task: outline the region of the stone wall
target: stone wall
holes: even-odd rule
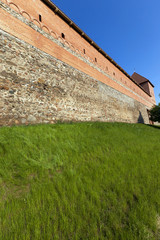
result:
[[[142,122],[149,123],[146,106],[130,97],[99,81],[79,70],[42,51],[2,30],[0,30],[0,125],[24,124],[37,123],[52,123],[58,120],[67,121],[111,121],[134,122]]]

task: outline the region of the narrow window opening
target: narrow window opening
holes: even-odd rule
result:
[[[66,39],[65,38],[65,34],[63,33],[61,33],[62,38]]]
[[[39,15],[39,21],[42,22],[42,17],[43,16]]]
[[[83,49],[84,54],[87,52],[85,51],[87,50]]]
[[[108,67],[106,67],[106,71],[108,71]]]
[[[115,76],[115,72],[113,72],[114,77]]]
[[[95,58],[95,62],[97,62],[97,58]]]

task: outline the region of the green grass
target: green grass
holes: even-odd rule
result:
[[[119,240],[160,240],[160,128],[156,128],[139,124],[107,123],[76,123],[72,124],[41,125],[22,127],[4,127],[0,128],[0,240],[92,240],[96,239]]]

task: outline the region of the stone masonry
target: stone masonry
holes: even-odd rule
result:
[[[5,125],[37,123],[52,123],[58,120],[67,121],[113,121],[134,122],[138,122],[141,114],[143,117],[142,121],[148,123],[148,118],[146,109],[144,105],[124,95],[119,92],[79,71],[47,54],[24,42],[19,40],[7,33],[1,30],[0,33],[0,93],[0,125]]]

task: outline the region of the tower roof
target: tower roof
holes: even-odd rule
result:
[[[153,88],[155,86],[146,78],[135,72],[134,72],[131,77],[139,84],[141,85],[142,84],[146,82],[149,82]]]

